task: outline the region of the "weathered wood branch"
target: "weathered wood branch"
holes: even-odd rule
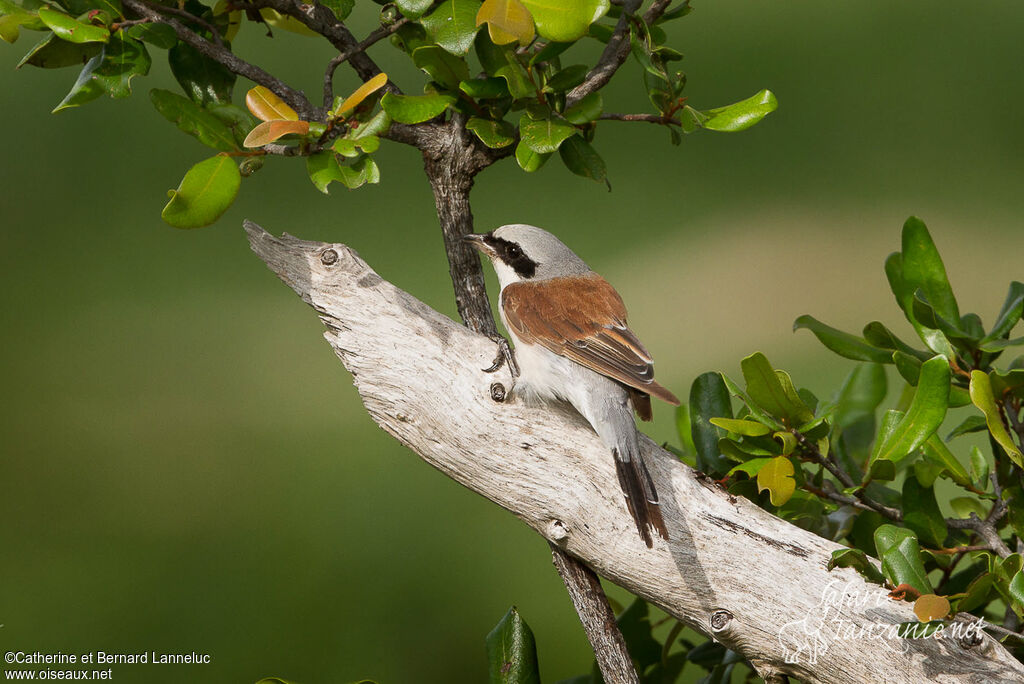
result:
[[[637,535],[619,491],[613,462],[590,427],[571,410],[494,401],[493,383],[511,384],[505,370],[489,376],[480,370],[491,363],[496,349],[490,340],[457,324],[381,278],[347,246],[273,237],[253,223],[246,223],[253,250],[318,313],[327,328],[325,337],[352,375],[367,410],[379,425],[433,466],[513,513],[545,538],[609,579],[746,656],[764,678],[777,682],[782,674],[829,684],[873,682],[1014,682],[1024,680],[1024,666],[988,635],[973,633],[943,638],[905,639],[891,634],[896,625],[916,620],[908,603],[890,601],[884,588],[866,582],[852,569],[826,570],[831,551],[840,547],[769,514],[743,498],[735,498],[646,439],[642,446],[662,501],[662,510],[672,540],[648,550]]]

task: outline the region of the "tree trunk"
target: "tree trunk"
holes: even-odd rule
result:
[[[345,245],[306,242],[289,236],[274,238],[254,224],[246,223],[255,252],[320,315],[328,330],[324,335],[353,376],[366,408],[377,423],[433,466],[512,512],[552,543],[616,583],[744,655],[766,680],[790,674],[806,681],[840,684],[927,682],[1011,682],[1024,680],[1024,666],[990,636],[980,632],[946,633],[944,638],[904,639],[890,633],[897,624],[916,621],[910,603],[891,601],[883,587],[868,583],[852,569],[826,570],[832,551],[842,547],[795,526],[726,491],[644,438],[641,445],[657,489],[670,538],[648,550],[638,537],[619,490],[614,465],[592,429],[573,411],[495,401],[491,383],[508,381],[507,369],[492,375],[480,372],[494,357],[494,343],[443,316],[385,281]]]
[[[475,231],[469,198],[475,174],[493,161],[493,157],[481,151],[469,136],[460,118],[456,117],[448,125],[435,128],[434,145],[423,148],[425,171],[433,191],[459,313],[468,328],[492,338],[497,337],[498,333],[487,295],[479,254],[461,238]],[[627,649],[599,580],[594,571],[552,545],[553,561],[565,585],[593,649],[606,684],[635,684],[638,680]]]

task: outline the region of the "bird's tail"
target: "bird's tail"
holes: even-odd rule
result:
[[[632,456],[623,453],[617,448],[612,449],[620,485],[625,496],[628,509],[635,523],[639,533],[648,548],[653,547],[652,528],[664,539],[668,540],[668,533],[660,510],[659,499],[652,480],[640,454],[635,452]]]

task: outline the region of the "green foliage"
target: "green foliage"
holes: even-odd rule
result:
[[[834,552],[829,567],[852,567],[871,582],[884,582],[910,599],[922,595],[914,609],[922,620],[943,619],[949,612],[969,611],[992,622],[1002,622],[1006,612],[1024,615],[1024,577],[1020,555],[1011,552],[1024,540],[1024,493],[1020,487],[1024,436],[1024,357],[1000,369],[993,364],[1015,341],[1010,337],[1024,310],[1024,285],[1013,282],[992,327],[987,332],[979,315],[961,313],[938,250],[923,222],[911,217],[904,226],[901,250],[885,259],[885,272],[898,305],[925,349],[910,346],[877,320],[866,325],[860,336],[840,331],[808,315],[797,318],[793,329],[807,329],[832,352],[858,362],[830,401],[820,401],[806,390],[796,388],[788,373],[773,368],[764,354],[754,353],[741,362],[744,387],[721,374],[704,374],[692,384],[689,420],[679,422],[681,442],[694,444],[698,467],[727,482],[730,493],[744,496],[785,519],[848,546]],[[948,415],[957,410],[970,414],[958,416],[946,439],[959,445],[965,436],[987,432],[989,452],[975,444],[952,450],[938,434]],[[894,408],[882,411],[888,389],[885,365],[894,365],[904,385]],[[741,404],[735,413],[724,389]]]
[[[532,632],[514,605],[487,636],[485,641],[488,660],[489,682],[493,684],[539,684],[540,680],[535,641]]]
[[[169,20],[181,20],[196,37],[230,53],[233,38],[245,23],[257,22],[301,36],[317,37],[298,8],[287,16],[269,8],[245,12],[221,2],[213,9],[194,0],[185,0],[172,12],[150,4],[162,20],[147,21],[115,0],[78,0],[64,9],[32,0],[0,1],[0,38],[14,43],[23,29],[45,32],[43,38],[27,52],[21,64],[43,68],[83,67],[75,84],[54,111],[81,106],[105,94],[118,99],[130,95],[132,78],[149,73],[151,47],[167,51],[167,61],[186,98],[158,89],[150,97],[160,114],[202,144],[226,155],[251,158],[240,163],[247,176],[263,165],[253,158],[274,155],[307,157],[307,171],[314,186],[324,192],[334,180],[353,188],[380,179],[372,145],[335,144],[342,139],[351,141],[383,111],[389,116],[371,135],[387,139],[391,121],[413,126],[460,116],[468,132],[485,147],[513,157],[522,170],[536,173],[555,152],[570,173],[610,186],[608,169],[594,141],[605,105],[599,91],[576,97],[572,93],[591,76],[595,64],[561,64],[561,54],[579,42],[608,42],[622,12],[606,0],[443,0],[402,0],[381,13],[382,28],[392,32],[391,41],[427,78],[424,95],[404,95],[390,86],[382,99],[372,95],[389,81],[382,73],[347,98],[337,98],[329,109],[298,114],[287,90],[269,83],[257,87],[292,115],[268,114],[257,99],[246,101],[259,123],[232,106],[238,66],[222,55],[179,39]],[[777,108],[775,96],[767,90],[732,105],[700,111],[685,103],[686,75],[668,67],[683,56],[666,45],[665,24],[689,14],[688,0],[681,0],[649,27],[639,12],[631,20],[627,39],[656,113],[646,116],[669,129],[671,143],[678,144],[684,134],[703,128],[716,131],[743,131]],[[324,4],[340,22],[351,13],[355,0],[332,0]],[[1002,328],[1019,319],[1022,299],[1019,289],[1008,302]],[[233,179],[219,173],[210,182],[227,184],[214,195],[234,197]],[[997,336],[984,342],[992,348],[1008,341]],[[389,29],[400,13],[408,20]],[[165,210],[163,217],[178,217],[182,212]],[[412,93],[419,85],[401,84]],[[939,314],[949,314],[948,307],[939,306]]]

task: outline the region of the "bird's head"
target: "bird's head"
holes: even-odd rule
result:
[[[538,280],[589,273],[589,267],[556,237],[543,229],[523,224],[509,224],[488,233],[467,235],[463,238],[491,259],[502,288],[511,283],[527,280]]]

